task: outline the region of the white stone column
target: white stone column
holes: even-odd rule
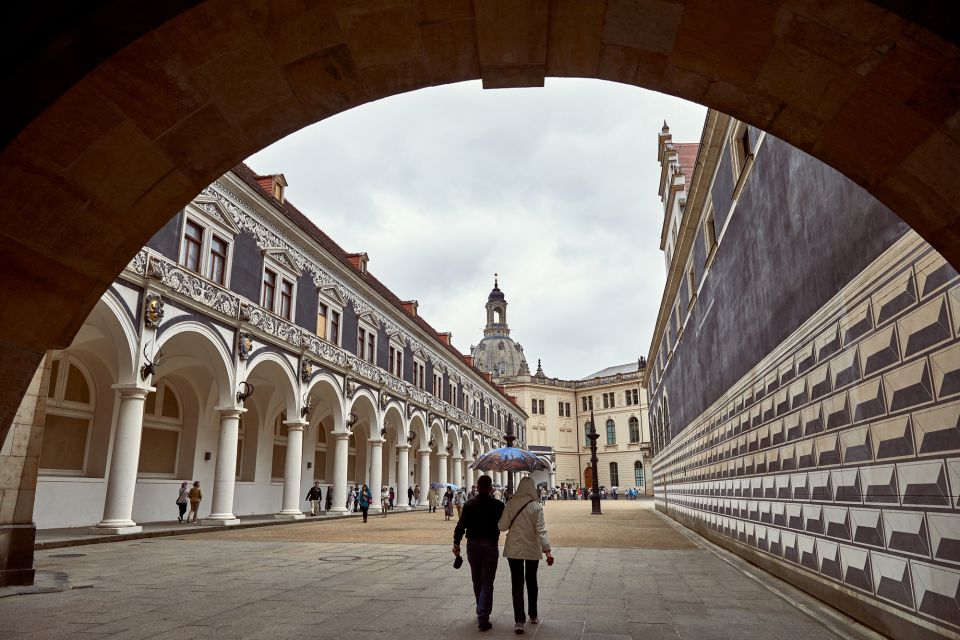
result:
[[[454,479],[452,482],[462,487],[463,485],[463,459],[459,454],[455,454],[453,458],[453,475]]]
[[[331,435],[335,441],[334,449],[333,492],[331,511],[347,515],[351,512],[346,510],[347,490],[347,475],[350,431],[332,431]]]
[[[97,526],[98,531],[119,534],[137,533],[143,530],[132,519],[132,512],[137,479],[141,439],[144,404],[146,396],[156,389],[127,384],[113,386],[119,393],[119,407],[104,508],[103,518]]]
[[[372,496],[372,501],[370,507],[370,511],[375,513],[381,511],[383,507],[381,499],[382,481],[382,452],[383,439],[371,440],[369,449],[371,457],[370,472],[370,481],[368,485]]]
[[[201,520],[202,524],[227,526],[240,523],[233,512],[233,507],[236,473],[236,464],[240,416],[245,410],[241,408],[232,407],[216,408],[220,415],[220,424],[218,446],[216,457],[212,504],[209,516]]]
[[[467,491],[469,492],[472,486],[475,485],[475,470],[469,466],[474,462],[473,458],[468,457],[464,459],[465,469],[464,473],[465,477],[464,485]]]
[[[304,430],[307,425],[306,421],[294,420],[285,422],[287,429],[287,441],[281,511],[275,515],[275,519],[301,519],[305,517],[299,503],[299,496],[301,489],[301,470],[303,450],[303,438]]]
[[[444,484],[448,482],[447,477],[448,466],[447,461],[449,454],[442,452],[437,452],[438,464],[438,483]]]
[[[557,486],[556,481],[556,474],[555,470],[551,470],[549,474],[549,484],[551,489],[556,486]]]
[[[420,477],[419,484],[421,491],[420,504],[425,504],[427,500],[427,493],[430,487],[430,461],[431,449],[419,449],[420,459],[419,465],[420,469]]]
[[[410,509],[408,497],[409,479],[409,458],[410,446],[407,442],[396,446],[396,452],[398,464],[397,475],[397,498],[394,506],[399,509],[406,510]]]

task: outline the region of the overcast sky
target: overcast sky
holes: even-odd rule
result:
[[[351,110],[297,132],[249,158],[247,162],[258,173],[283,173],[288,180],[287,197],[347,251],[369,253],[369,269],[402,299],[418,299],[420,314],[439,331],[452,331],[454,344],[465,353],[482,338],[486,301],[496,271],[508,303],[507,319],[514,339],[522,344],[532,371],[541,357],[546,375],[576,380],[605,367],[633,361],[647,353],[665,279],[663,253],[658,249],[663,210],[658,194],[657,134],[666,118],[676,141],[699,141],[706,108],[642,89],[602,81],[548,78],[545,88],[482,91],[479,81],[443,86],[392,97]]]

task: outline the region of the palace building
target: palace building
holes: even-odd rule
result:
[[[471,347],[474,363],[481,371],[486,371],[527,411],[526,434],[528,445],[547,465],[547,470],[531,473],[535,481],[551,486],[592,487],[592,471],[588,435],[592,416],[596,419],[598,464],[598,480],[601,487],[635,488],[652,495],[651,468],[652,449],[644,384],[645,366],[644,361],[606,368],[576,381],[546,377],[539,360],[537,371],[531,375],[521,345],[512,339],[506,317],[507,302],[496,278],[485,308],[487,320],[484,337],[478,345]]]
[[[960,277],[947,261],[888,209],[843,175],[772,135],[710,109],[700,143],[675,143],[666,124],[657,136],[664,215],[661,242],[669,273],[648,357],[649,414],[656,454],[654,477],[656,507],[682,523],[876,628],[897,637],[958,637],[960,627]]]
[[[333,510],[344,510],[348,485],[367,483],[373,488],[374,510],[380,509],[380,485],[396,487],[399,508],[407,507],[407,487],[418,483],[424,492],[432,481],[472,485],[475,475],[467,466],[481,453],[501,445],[510,430],[525,444],[526,413],[507,393],[452,346],[449,333],[436,332],[419,313],[416,300],[401,300],[369,271],[367,254],[345,252],[287,200],[283,175],[260,176],[240,164],[207,188],[173,218],[140,250],[101,298],[68,349],[53,353],[34,519],[40,528],[92,525],[117,532],[137,531],[139,522],[172,519],[179,483],[199,479],[204,496],[200,514],[206,523],[229,525],[241,515],[275,513],[280,517],[301,518],[302,497],[315,480],[333,492]]]

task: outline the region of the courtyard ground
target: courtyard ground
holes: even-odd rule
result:
[[[66,573],[72,588],[61,592],[0,598],[0,637],[7,639],[95,640],[297,638],[491,638],[513,636],[508,566],[502,561],[497,575],[492,632],[477,633],[468,566],[454,571],[450,550],[454,522],[445,522],[442,514],[417,513],[372,517],[365,525],[356,518],[54,549],[37,552],[38,570]],[[826,606],[680,529],[652,510],[650,502],[605,501],[603,516],[589,516],[589,502],[548,502],[546,516],[557,560],[555,566],[539,568],[541,625],[527,625],[527,637],[588,640],[749,638],[766,639],[870,638],[874,636]]]

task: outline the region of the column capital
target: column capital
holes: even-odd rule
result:
[[[422,455],[430,455],[432,452],[432,450],[428,448],[426,449],[418,449],[418,453]]]
[[[248,410],[242,407],[232,406],[219,406],[214,409],[219,413],[221,418],[226,417],[239,417]]]
[[[128,384],[115,384],[110,387],[117,391],[124,397],[138,397],[145,398],[148,394],[156,391],[156,387],[150,386],[145,387],[134,383]]]
[[[463,460],[462,456],[458,455],[454,455],[453,458],[454,462],[455,461]]]
[[[448,458],[449,456],[449,454],[445,452],[438,452],[437,455],[438,458]]]
[[[337,440],[347,440],[350,436],[352,432],[346,431],[337,431],[335,430],[331,432],[331,436]]]
[[[372,439],[368,441],[370,445],[376,445],[381,446],[384,444],[385,440],[381,439]]]
[[[410,449],[412,444],[406,443],[405,442],[400,444],[396,445],[396,448],[399,450],[406,451]]]
[[[283,422],[287,427],[288,431],[295,430],[303,431],[308,425],[308,422],[303,420],[290,420]]]

